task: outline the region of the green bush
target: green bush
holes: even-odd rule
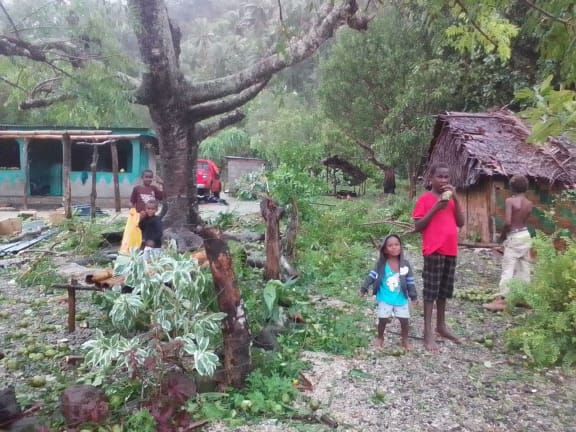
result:
[[[525,303],[533,309],[519,318],[519,324],[507,333],[507,346],[511,349],[523,351],[536,366],[547,366],[558,364],[569,366],[576,364],[576,244],[571,240],[567,240],[567,249],[563,252],[557,252],[550,239],[538,233],[535,243],[537,258],[532,281],[529,285],[515,284],[508,299],[510,304]]]

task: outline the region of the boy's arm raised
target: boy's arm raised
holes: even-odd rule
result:
[[[438,200],[434,205],[423,217],[419,218],[414,218],[415,226],[415,232],[422,232],[426,228],[437,211],[446,208],[449,202],[447,201]]]

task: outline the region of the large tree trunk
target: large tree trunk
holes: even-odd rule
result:
[[[164,201],[168,209],[162,221],[166,227],[187,228],[200,224],[201,220],[199,214],[196,187],[195,171],[198,149],[195,132],[195,124],[179,118],[176,106],[159,110],[150,110],[153,119],[156,123],[162,166]],[[172,118],[165,118],[173,109],[175,112]]]
[[[241,387],[251,368],[251,337],[246,313],[236,281],[230,252],[226,243],[222,238],[221,233],[215,229],[205,229],[202,233],[205,240],[204,244],[214,282],[214,286],[218,301],[219,310],[227,314],[222,323],[222,327],[224,351],[224,381],[225,386]]]

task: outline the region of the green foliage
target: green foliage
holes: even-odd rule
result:
[[[60,41],[70,50],[47,49],[42,52],[46,54],[46,61],[33,61],[23,57],[4,57],[0,59],[0,73],[4,78],[0,87],[0,96],[3,106],[0,110],[5,122],[33,124],[83,125],[92,127],[138,125],[146,126],[148,122],[143,110],[132,103],[132,86],[123,78],[130,75],[136,75],[137,71],[129,56],[123,52],[122,42],[125,42],[130,31],[124,8],[119,4],[110,4],[103,7],[101,3],[88,0],[80,0],[61,5],[49,4],[39,8],[36,2],[25,0],[7,6],[9,15],[25,30],[19,36],[38,45]],[[41,109],[20,110],[19,106],[23,101],[55,98],[65,96],[66,100]],[[4,27],[13,30],[7,22]]]
[[[282,163],[277,169],[270,174],[270,186],[271,194],[279,204],[286,207],[288,211],[291,211],[293,206],[297,206],[297,210],[300,218],[304,219],[310,216],[314,211],[312,200],[318,197],[324,184],[319,179],[312,177],[307,173]]]
[[[56,266],[53,260],[49,257],[44,257],[34,262],[29,269],[19,275],[16,280],[19,285],[23,287],[30,287],[40,285],[44,286],[47,290],[52,285],[66,282],[65,278],[58,274],[56,270]]]
[[[106,233],[121,229],[120,225],[115,225],[101,218],[91,219],[74,216],[70,219],[66,219],[61,226],[62,229],[58,237],[62,239],[58,246],[58,250],[69,251],[79,254],[89,254],[97,251],[103,247],[106,242],[102,235]]]
[[[259,170],[248,173],[239,178],[236,183],[236,187],[235,196],[242,200],[248,201],[261,199],[261,198],[269,193],[269,187],[267,175],[264,170]]]
[[[196,262],[183,255],[179,255],[171,251],[152,263],[145,263],[140,252],[133,250],[129,256],[119,256],[115,268],[115,273],[126,276],[126,284],[134,289],[132,293],[123,295],[117,294],[109,315],[112,323],[116,329],[124,334],[133,332],[139,317],[143,314],[149,316],[150,325],[154,330],[155,337],[142,338],[135,336],[129,339],[118,333],[108,336],[97,330],[95,339],[85,342],[83,347],[86,351],[86,364],[96,369],[96,377],[100,383],[103,376],[111,370],[121,371],[125,370],[143,373],[149,372],[146,367],[153,358],[153,364],[162,365],[165,360],[162,344],[166,341],[174,347],[176,357],[193,356],[195,368],[200,375],[212,375],[219,360],[210,348],[210,339],[220,331],[220,321],[225,315],[221,313],[207,313],[201,300],[204,287],[203,277]],[[158,381],[158,375],[152,374]]]
[[[243,130],[233,127],[225,129],[216,135],[205,139],[201,144],[199,151],[199,157],[205,159],[209,159],[213,161],[220,167],[225,166],[225,156],[236,156],[251,157],[256,156],[250,145],[250,136]]]
[[[227,211],[225,212],[220,212],[215,218],[210,220],[209,223],[211,225],[219,228],[223,230],[229,229],[233,227],[238,225],[240,220],[240,216],[237,212],[231,211]]]
[[[408,163],[411,167],[411,175],[421,160],[428,143],[434,115],[455,103],[454,82],[458,82],[456,65],[445,58],[444,53],[434,46],[421,18],[416,15],[403,14],[389,7],[386,13],[373,20],[367,32],[342,31],[332,49],[331,54],[321,65],[321,83],[319,95],[323,111],[332,122],[334,128],[340,131],[340,141],[368,156],[372,153],[380,165],[404,166]]]
[[[148,410],[144,409],[140,409],[129,416],[124,424],[125,431],[156,432],[156,422],[154,418]]]
[[[576,244],[568,239],[568,247],[564,253],[557,252],[549,238],[540,232],[535,241],[537,256],[533,279],[529,285],[517,284],[508,298],[510,304],[522,302],[530,306],[532,310],[516,319],[518,324],[507,333],[507,344],[509,348],[523,351],[536,366],[547,366],[558,364],[569,366],[576,365]]]
[[[549,137],[558,136],[565,133],[574,141],[576,138],[576,91],[562,88],[556,90],[552,84],[553,76],[549,75],[543,82],[531,89],[527,88],[519,90],[516,94],[516,98],[521,102],[528,106],[521,114],[526,117],[532,126],[531,141],[537,143],[544,143]]]

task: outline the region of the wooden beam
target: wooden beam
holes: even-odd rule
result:
[[[27,136],[46,135],[56,135],[61,136],[65,134],[74,135],[96,135],[111,134],[113,130],[41,130],[29,131],[7,130],[0,130],[0,138],[3,138],[4,135],[17,135],[27,137]]]
[[[29,140],[25,138],[23,148],[23,157],[22,157],[24,164],[23,168],[25,177],[24,185],[23,202],[23,207],[26,211],[28,208],[28,198],[30,191],[30,175],[29,152]]]
[[[71,143],[69,135],[64,134],[62,138],[62,142],[63,166],[63,191],[64,201],[65,217],[69,219],[72,217],[72,213],[71,182],[70,176],[71,170]]]
[[[118,154],[117,145],[115,141],[110,144],[112,165],[113,181],[114,190],[115,206],[115,212],[120,214],[121,210],[121,205],[119,183],[119,173]]]
[[[125,139],[127,140],[138,139],[142,137],[142,135],[133,134],[127,135],[110,135],[106,134],[98,135],[68,135],[70,140],[74,141],[87,140],[96,140],[100,141],[105,140],[121,140]],[[5,135],[0,135],[0,139],[17,139],[28,138],[38,140],[55,140],[59,141],[62,140],[63,136],[62,134],[54,134],[32,135],[25,135],[3,134]],[[82,143],[93,145],[99,143]]]
[[[93,146],[92,156],[92,160],[90,165],[91,171],[91,183],[90,206],[90,215],[91,219],[94,219],[96,215],[96,201],[97,193],[96,188],[97,184],[96,177],[97,172],[98,152],[98,146]]]

